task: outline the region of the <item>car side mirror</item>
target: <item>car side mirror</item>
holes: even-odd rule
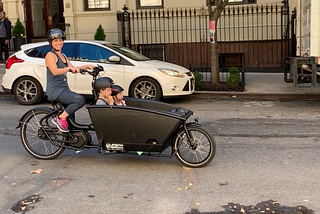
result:
[[[118,56],[110,56],[109,58],[109,62],[114,63],[120,63],[121,58]]]

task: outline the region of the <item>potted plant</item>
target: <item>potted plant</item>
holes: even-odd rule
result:
[[[21,49],[20,46],[26,43],[25,32],[25,28],[19,18],[18,18],[13,28],[13,33],[14,39],[13,37],[14,49],[15,51],[19,51]]]
[[[106,35],[104,32],[104,30],[101,25],[100,23],[99,25],[94,36],[94,40],[96,40],[105,41]]]

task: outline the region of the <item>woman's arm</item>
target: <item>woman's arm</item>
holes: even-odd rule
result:
[[[65,55],[64,55],[67,61],[67,64],[70,69],[71,67],[72,73],[79,73],[79,69],[89,69],[93,70],[95,66],[93,65],[89,65],[89,64],[81,66],[74,67],[72,64]]]
[[[88,64],[86,65],[85,65],[77,67],[75,68],[84,69],[88,69],[92,70],[97,66]]]
[[[95,67],[96,66],[88,64],[86,65],[74,67],[71,63],[67,58],[68,57],[65,57],[67,61],[68,67],[70,67],[75,69],[78,71],[76,73],[80,72],[79,71],[79,69],[89,69],[93,70]],[[73,73],[75,73],[74,71]]]

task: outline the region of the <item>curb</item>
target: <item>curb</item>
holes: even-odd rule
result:
[[[1,90],[0,93],[1,96],[13,96],[13,94],[9,93],[7,93]]]
[[[245,100],[243,99],[252,100],[309,100],[314,100],[319,99],[320,101],[320,93],[308,93],[304,94],[290,93],[258,93],[236,92],[205,92],[199,91],[191,95],[185,96],[181,99],[222,99]]]
[[[304,94],[290,93],[278,93],[280,92],[274,93],[258,93],[236,92],[215,92],[199,91],[189,95],[180,96],[176,97],[171,97],[174,99],[189,100],[198,99],[220,99],[247,100],[320,100],[320,93],[308,93]],[[0,96],[14,96],[13,94],[4,92],[1,88],[0,92]]]

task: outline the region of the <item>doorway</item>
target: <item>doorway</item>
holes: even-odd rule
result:
[[[60,28],[64,30],[64,23],[65,23],[63,15],[64,10],[63,5],[63,0],[26,0],[25,6],[26,8],[26,23],[27,39],[28,43],[32,42],[45,41],[46,39],[46,34],[49,29],[54,28]]]

